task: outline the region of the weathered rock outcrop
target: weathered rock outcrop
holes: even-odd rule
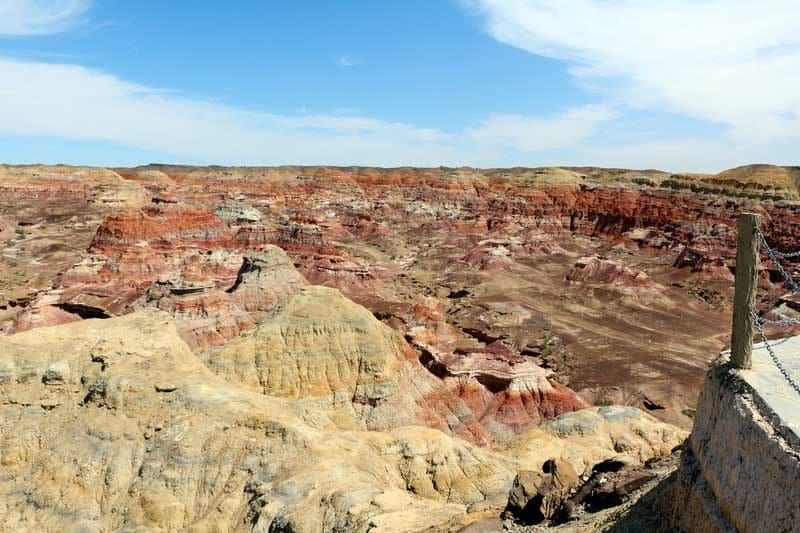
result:
[[[253,317],[232,302],[230,295],[211,286],[200,284],[188,284],[166,280],[162,282],[157,281],[149,287],[144,296],[135,303],[135,308],[139,309],[151,307],[165,311],[174,317],[177,329],[182,337],[192,349],[221,345],[255,325]]]
[[[230,380],[266,394],[292,398],[314,398],[316,403],[335,410],[352,411],[367,429],[384,429],[412,423],[422,423],[482,444],[491,444],[496,439],[505,440],[560,414],[586,406],[569,388],[548,379],[548,372],[499,346],[482,351],[438,356],[426,349],[422,357],[396,332],[380,322],[365,308],[345,298],[338,290],[319,286],[308,286],[302,288],[255,328],[217,350],[208,352],[208,364],[216,372]]]
[[[124,211],[109,217],[98,230],[89,250],[90,253],[108,255],[127,252],[133,247],[146,245],[155,250],[173,249],[185,247],[204,248],[222,248],[231,246],[232,230],[208,208],[203,207],[169,206],[151,206],[140,209]]]
[[[216,207],[213,212],[220,218],[224,220],[229,220],[235,222],[257,222],[262,219],[262,215],[259,210],[249,205],[238,203],[226,203]]]
[[[423,345],[424,355],[422,361],[429,370],[442,378],[443,383],[463,401],[489,431],[499,440],[506,440],[557,415],[586,407],[585,403],[570,389],[550,378],[552,373],[538,366],[529,359],[512,352],[501,344],[495,343],[485,347],[459,351],[458,353],[443,353]]]
[[[221,349],[210,353],[208,364],[222,375],[266,394],[292,398],[326,397],[332,402],[342,398],[365,405],[376,404],[389,395],[396,393],[397,382],[392,378],[405,356],[405,343],[396,333],[376,320],[368,310],[347,299],[336,289],[318,286],[308,286],[302,288],[282,306],[274,316],[243,336],[233,340]]]
[[[324,429],[331,423],[275,397],[269,398],[234,388],[212,375],[181,341],[166,314],[138,313],[106,321],[89,321],[12,336],[2,341],[2,393],[4,398],[2,432],[2,523],[15,529],[50,529],[67,527],[145,527],[151,529],[252,530],[283,525],[301,531],[346,527],[365,529],[371,518],[399,530],[394,513],[407,512],[420,501],[420,527],[445,522],[468,504],[505,490],[510,478],[501,461],[484,452],[431,431],[400,431],[396,434],[342,434]],[[429,470],[432,455],[445,460]],[[32,508],[28,504],[31,498],[39,503]]]
[[[146,208],[123,211],[109,217],[100,225],[84,258],[56,278],[53,289],[39,295],[32,305],[17,316],[11,328],[16,333],[36,327],[61,324],[85,318],[117,316],[145,307],[155,307],[170,313],[175,317],[180,332],[192,348],[220,345],[252,326],[269,310],[295,292],[305,281],[281,249],[270,245],[259,245],[250,250],[240,250],[241,245],[234,237],[235,230],[213,214],[209,209],[177,206],[153,206]]]
[[[306,403],[246,390],[213,375],[182,341],[168,314],[149,310],[104,320],[87,320],[0,338],[0,523],[14,531],[47,531],[119,529],[217,531],[415,531],[453,528],[467,520],[469,510],[501,509],[516,472],[524,465],[542,464],[548,457],[561,457],[580,472],[590,465],[620,455],[642,458],[661,454],[681,438],[681,433],[634,409],[600,408],[565,414],[550,424],[522,436],[508,452],[484,450],[429,428],[404,427],[384,432],[352,431],[341,417],[330,417]]]
[[[295,265],[312,284],[331,285],[345,291],[362,289],[377,278],[375,270],[363,262],[338,249],[329,242],[319,220],[312,217],[295,215],[296,216],[283,218],[269,238],[269,242],[283,248],[295,260]]]
[[[307,283],[303,276],[295,268],[285,252],[276,246],[266,245],[257,251],[247,252],[233,285],[225,291],[231,295],[231,300],[241,309],[245,310],[257,321],[261,319],[265,313],[274,309],[278,304],[282,303]]]

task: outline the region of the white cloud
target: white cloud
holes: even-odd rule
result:
[[[489,33],[501,41],[536,54],[568,61],[570,73],[586,87],[606,93],[608,104],[576,107],[542,117],[490,113],[477,126],[454,132],[362,116],[354,111],[279,115],[216,104],[129,82],[98,71],[74,65],[28,62],[0,57],[0,135],[23,135],[99,140],[169,154],[180,160],[241,164],[314,163],[396,165],[495,165],[582,164],[702,170],[716,170],[753,160],[784,162],[796,158],[795,145],[800,139],[800,19],[794,15],[795,0],[675,0],[649,3],[641,0],[463,0],[484,16]],[[0,0],[0,37],[57,33],[83,22],[92,0]],[[726,127],[726,135],[675,140],[636,141],[636,119],[626,122],[623,135],[616,119],[630,109],[656,110],[693,117]],[[343,54],[336,62],[345,68],[361,64],[353,55]]]
[[[592,146],[584,148],[574,165],[596,166],[616,168],[657,169],[666,169],[676,172],[687,172],[716,171],[726,168],[752,163],[758,160],[752,158],[755,154],[738,153],[733,145],[725,140],[696,138],[673,140],[658,140],[608,146]]]
[[[344,54],[339,57],[337,62],[340,66],[349,67],[358,66],[362,62],[354,58],[349,54]]]
[[[729,126],[729,139],[738,144],[771,142],[800,137],[800,19],[796,0],[672,0],[668,2],[644,2],[637,0],[468,0],[468,4],[486,17],[488,32],[498,40],[535,54],[569,61],[572,65],[570,72],[588,86],[608,91],[616,102],[635,108],[673,112]]]
[[[79,22],[90,6],[90,0],[0,0],[0,37],[52,34],[64,31],[72,27]]]
[[[556,149],[575,145],[593,134],[600,122],[614,118],[616,114],[610,107],[599,105],[589,105],[582,107],[569,109],[563,114],[550,118],[533,118],[516,115],[496,114],[490,115],[479,128],[467,130],[467,136],[474,141],[483,144],[511,147],[525,152]]]
[[[689,137],[678,139],[658,140],[585,146],[578,151],[572,164],[580,166],[590,166],[635,168],[639,169],[652,168],[677,172],[704,172],[715,173],[725,169],[755,163],[769,163],[781,165],[797,165],[796,145],[793,141],[764,144],[752,144],[740,145],[728,138]]]
[[[504,154],[510,149],[527,152],[545,149],[569,147],[590,133],[595,123],[612,117],[613,113],[605,107],[594,106],[572,109],[555,118],[490,116],[479,128],[452,133],[435,129],[359,116],[332,114],[276,115],[187,98],[173,91],[160,90],[128,82],[114,76],[76,65],[30,62],[0,58],[0,135],[52,137],[99,140],[170,154],[183,161],[241,164],[295,164],[300,163],[394,165],[485,165],[507,161]]]
[[[422,141],[430,141],[434,142],[451,140],[454,136],[443,133],[439,130],[430,128],[420,128],[406,123],[392,123],[370,118],[358,116],[335,114],[328,115],[310,114],[295,116],[266,115],[260,115],[276,126],[289,129],[299,129],[322,130],[339,133],[369,133],[388,134],[404,138]]]
[[[184,97],[173,92],[157,90],[125,81],[113,76],[79,66],[28,62],[0,58],[0,134],[62,137],[74,139],[98,139],[173,154],[178,157],[236,164],[257,163],[296,163],[313,159],[323,162],[352,163],[356,161],[388,160],[398,164],[405,158],[426,161],[454,158],[455,150],[442,142],[448,137],[436,130],[351,116],[323,115],[283,116],[261,113]]]

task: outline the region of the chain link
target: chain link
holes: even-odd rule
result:
[[[777,257],[778,256],[784,258],[789,258],[800,257],[800,250],[799,250],[792,252],[782,252],[773,250],[773,251]]]
[[[795,391],[800,395],[800,385],[791,375],[780,360],[774,350],[773,347],[769,342],[764,332],[763,327],[755,313],[751,313],[755,326],[761,336],[764,346],[773,362],[786,380]]]
[[[793,252],[785,252],[776,250],[772,250],[773,254],[778,257],[787,258],[789,258],[800,257],[800,250],[797,250]],[[757,229],[758,234],[762,234],[761,233],[760,229]]]
[[[757,317],[757,321],[762,324],[775,325],[800,325],[800,317],[796,318],[791,318],[785,317],[778,319],[768,319],[761,317]]]
[[[764,324],[787,325],[795,325],[800,324],[800,318],[783,318],[772,320],[759,317],[753,312],[751,312],[751,317],[756,328],[761,337],[764,346],[773,362],[790,386],[800,395],[800,385],[789,372],[778,357],[768,339],[764,331]],[[791,277],[786,271],[779,258],[788,258],[800,256],[800,251],[786,253],[774,251],[767,243],[764,234],[757,228],[756,233],[761,247],[780,274],[785,283],[794,294],[800,292],[800,287]]]
[[[773,250],[769,247],[763,234],[759,229],[756,232],[761,246],[780,274],[786,284],[794,294],[800,292],[800,287],[788,274]]]

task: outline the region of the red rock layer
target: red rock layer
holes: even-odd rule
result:
[[[127,209],[108,217],[99,228],[83,260],[62,274],[55,280],[53,289],[41,295],[34,304],[19,315],[11,328],[13,332],[85,318],[121,315],[142,307],[157,307],[172,314],[183,337],[194,348],[221,344],[254,325],[257,319],[292,293],[296,286],[305,282],[282,252],[269,245],[254,245],[248,251],[241,241],[236,239],[237,229],[228,225],[207,208],[169,205],[154,205],[139,209]],[[283,272],[281,279],[269,278],[270,283],[242,281],[240,274],[244,267],[258,279],[259,266],[254,264],[253,253],[259,258],[269,256],[268,267]]]
[[[140,209],[132,209],[111,216],[100,226],[88,252],[107,255],[117,252],[124,252],[131,247],[146,243],[152,250],[166,250],[188,247],[212,249],[233,247],[233,234],[229,227],[208,208],[199,207],[159,206],[150,206]]]
[[[721,260],[730,266],[735,239],[735,215],[743,210],[762,211],[766,216],[765,231],[776,238],[776,245],[791,246],[792,236],[800,232],[800,218],[796,207],[740,198],[699,194],[691,190],[661,188],[651,185],[602,186],[596,182],[586,185],[581,182],[583,174],[577,172],[572,182],[557,183],[509,180],[514,171],[480,171],[469,169],[387,169],[304,167],[249,169],[238,172],[180,167],[163,169],[181,188],[200,200],[240,195],[279,206],[305,209],[314,208],[333,210],[341,218],[342,227],[352,228],[352,218],[368,212],[371,221],[379,214],[381,226],[394,219],[406,221],[417,219],[428,225],[432,219],[441,220],[439,226],[459,230],[483,229],[497,231],[508,225],[523,222],[526,227],[546,232],[569,231],[588,235],[618,237],[635,228],[655,230],[668,238],[672,245],[685,245],[717,262]],[[591,177],[593,168],[582,172]],[[370,230],[360,235],[369,236]]]
[[[499,342],[487,345],[473,341],[471,347],[465,347],[470,343],[461,331],[443,321],[441,301],[429,297],[418,300],[411,309],[408,339],[420,354],[420,361],[429,371],[440,379],[445,390],[436,389],[425,397],[422,404],[429,414],[422,418],[434,427],[443,420],[457,418],[459,423],[455,430],[461,437],[483,445],[490,445],[498,441],[503,441],[539,425],[546,419],[586,407],[585,403],[573,391],[554,380],[549,372],[534,364],[531,359],[520,355]]]

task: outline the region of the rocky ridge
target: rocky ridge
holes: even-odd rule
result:
[[[103,320],[94,319],[22,333],[0,339],[0,387],[3,415],[0,425],[0,454],[2,465],[0,517],[6,526],[18,530],[55,531],[67,527],[89,529],[142,527],[151,530],[246,531],[288,528],[299,532],[337,529],[399,531],[454,527],[476,511],[501,507],[519,464],[533,464],[557,450],[578,469],[619,454],[619,442],[628,442],[624,454],[634,460],[667,452],[683,434],[635,410],[585,410],[558,418],[553,424],[520,436],[511,453],[481,449],[438,431],[409,426],[382,432],[367,432],[342,428],[342,418],[327,416],[299,401],[252,392],[215,376],[183,343],[169,315],[158,311],[141,311],[121,317]]]

